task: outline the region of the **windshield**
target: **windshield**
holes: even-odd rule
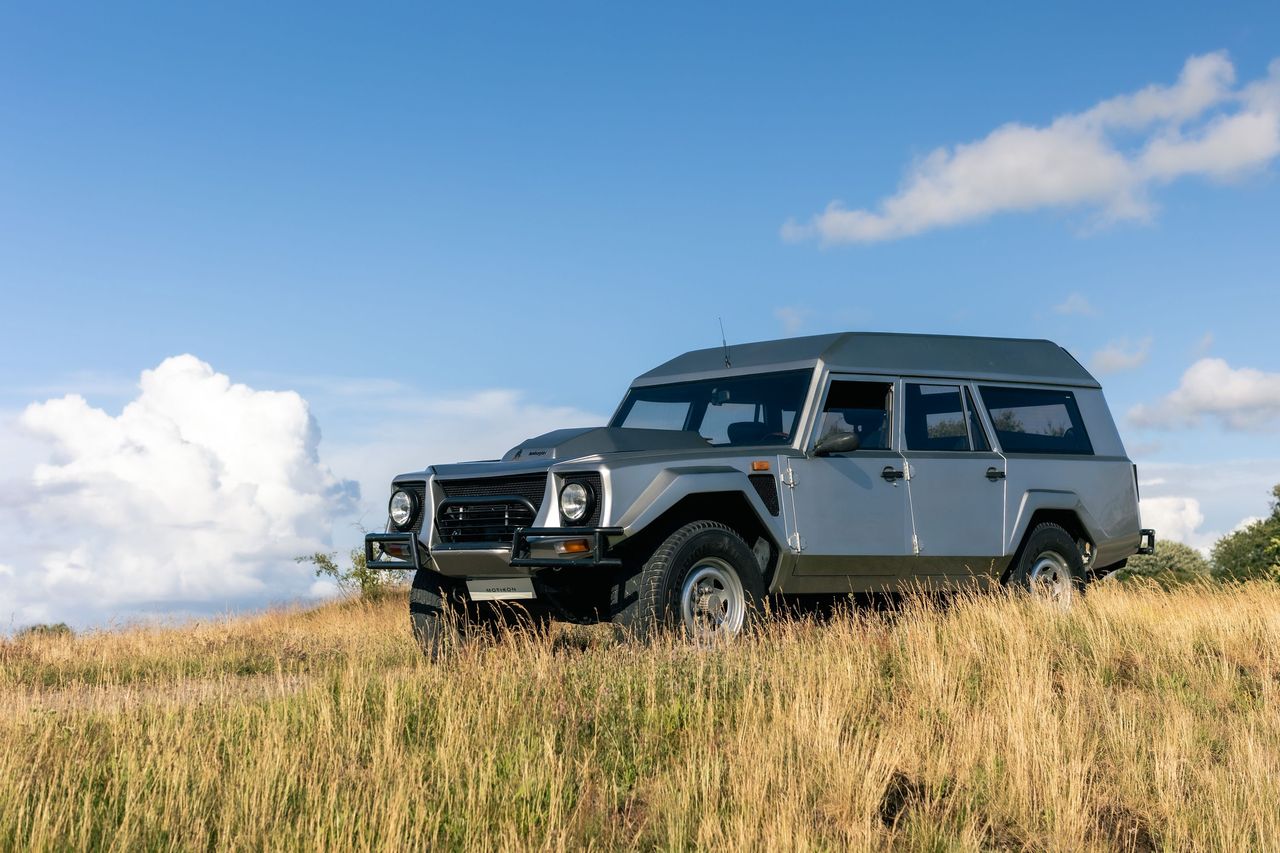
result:
[[[713,446],[789,445],[796,431],[811,375],[809,369],[630,389],[611,425],[617,427],[696,431]]]

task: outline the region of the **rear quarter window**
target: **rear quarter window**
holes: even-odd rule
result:
[[[1082,420],[1073,392],[1062,390],[990,386],[981,386],[980,392],[1002,450],[1007,453],[1023,453],[1092,455],[1093,449]]]

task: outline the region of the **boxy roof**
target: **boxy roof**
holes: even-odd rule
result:
[[[634,385],[648,385],[726,375],[811,367],[821,361],[836,372],[938,376],[1093,387],[1100,387],[1096,379],[1062,347],[1048,340],[883,333],[847,332],[732,345],[729,349],[731,368],[725,368],[725,351],[720,347],[691,351],[677,357],[639,376]]]

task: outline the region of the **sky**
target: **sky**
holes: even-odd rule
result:
[[[850,3],[778,4],[0,4],[0,630],[48,620],[84,625],[235,610],[332,594],[294,555],[356,547],[362,527],[381,527],[389,477],[436,462],[495,457],[526,436],[606,420],[632,377],[684,350],[719,344],[719,317],[731,342],[852,329],[1047,338],[1064,345],[1099,376],[1142,480],[1144,522],[1199,549],[1266,509],[1270,486],[1280,481],[1280,182],[1280,6],[1247,2],[1167,4],[924,4],[888,10]]]

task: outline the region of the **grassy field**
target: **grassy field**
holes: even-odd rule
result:
[[[575,628],[470,645],[445,665],[421,662],[407,630],[404,599],[342,604],[183,627],[25,638],[0,644],[0,847],[7,849],[319,848],[1006,849],[1280,849],[1280,586],[1262,584],[1174,590],[1101,584],[1069,614],[1021,598],[979,597],[942,607],[915,601],[894,612],[847,611],[826,622],[781,620],[726,648],[703,653],[676,642],[642,647],[616,643],[607,631]]]

